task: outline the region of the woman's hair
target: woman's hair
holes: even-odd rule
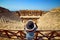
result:
[[[27,29],[32,29],[34,27],[34,23],[32,21],[28,21],[28,23],[26,25]]]

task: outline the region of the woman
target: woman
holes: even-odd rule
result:
[[[37,27],[38,26],[34,23],[33,22],[32,20],[29,20],[26,25],[24,29],[25,29],[26,33],[26,36],[27,40],[32,40],[34,37],[34,32],[36,31]]]

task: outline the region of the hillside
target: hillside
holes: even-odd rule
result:
[[[40,18],[38,22],[39,29],[42,30],[60,30],[60,8],[56,8],[51,10],[43,16],[41,17]]]
[[[0,29],[5,29],[9,30],[16,29],[20,29],[21,28],[21,24],[20,26],[21,23],[20,20],[21,19],[12,13],[12,12],[5,8],[0,7]]]

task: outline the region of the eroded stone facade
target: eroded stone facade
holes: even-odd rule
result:
[[[41,16],[46,13],[43,12],[45,11],[37,10],[19,10],[21,11],[16,11],[16,15],[19,16],[20,16],[22,22],[25,23],[29,20],[33,20],[36,24],[37,22],[40,17]]]

